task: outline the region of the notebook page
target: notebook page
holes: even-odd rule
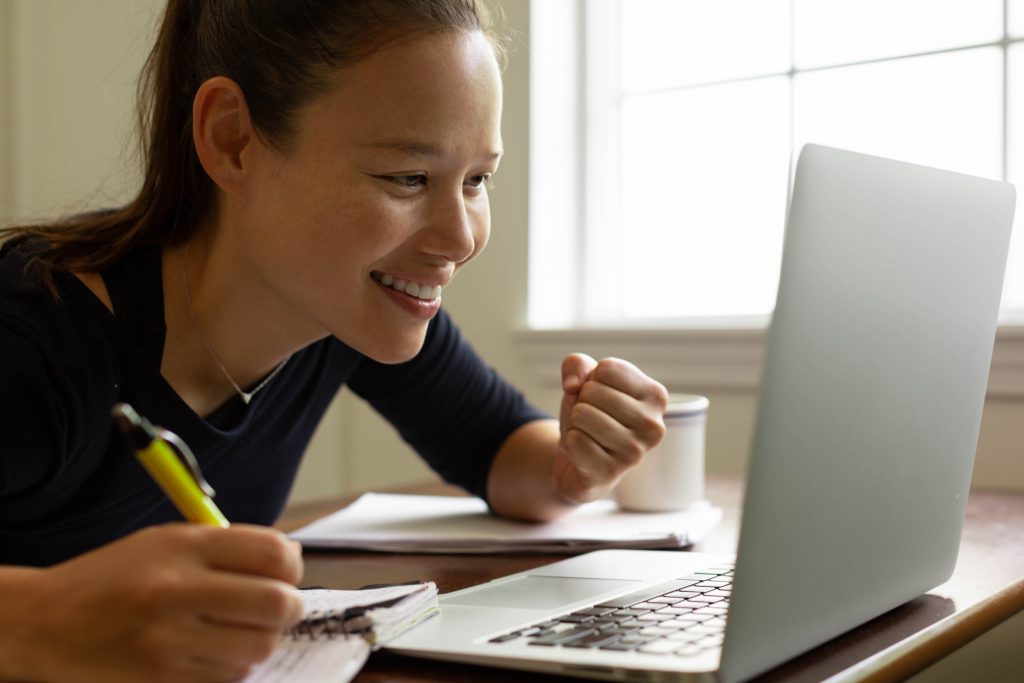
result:
[[[359,672],[369,655],[372,646],[361,637],[338,637],[327,639],[294,638],[290,636],[282,636],[280,644],[269,659],[257,665],[242,683],[293,683],[298,680],[307,683],[347,683]]]

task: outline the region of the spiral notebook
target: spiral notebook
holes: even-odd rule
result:
[[[438,613],[437,586],[432,582],[392,585],[352,590],[306,589],[300,591],[305,605],[305,618],[281,636],[279,645],[271,657],[254,667],[243,683],[282,683],[296,681],[308,683],[343,683],[352,679],[362,667],[371,651]]]

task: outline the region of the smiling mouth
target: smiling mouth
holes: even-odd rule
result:
[[[432,301],[440,298],[442,290],[442,286],[414,282],[395,277],[387,273],[382,273],[378,271],[371,271],[371,278],[382,285],[404,293],[415,298],[426,301]]]

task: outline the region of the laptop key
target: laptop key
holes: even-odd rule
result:
[[[707,594],[702,594],[689,599],[688,602],[701,602],[707,604],[719,602],[725,599],[717,596],[712,596]]]
[[[645,601],[651,598],[661,596],[672,591],[680,590],[688,587],[707,577],[698,577],[691,580],[686,579],[669,581],[613,599],[602,602],[596,607],[628,607]]]
[[[694,643],[709,636],[702,634],[696,634],[680,631],[668,635],[666,638],[675,641],[679,644],[688,643]]]
[[[671,607],[667,607],[657,611],[658,614],[667,614],[675,616],[680,615],[688,614],[692,612],[698,608],[673,606]]]
[[[657,626],[644,627],[639,631],[639,635],[646,636],[658,636],[667,635],[673,632],[674,630],[670,628],[664,628]]]
[[[615,634],[598,633],[593,635],[584,637],[565,644],[564,647],[577,648],[592,648],[616,641],[621,637]]]
[[[652,613],[646,613],[635,618],[642,623],[654,623],[671,619],[674,616],[670,614]]]
[[[650,654],[667,654],[673,652],[679,648],[679,642],[666,639],[660,639],[645,644],[638,648],[638,652]]]
[[[584,615],[575,613],[566,615],[559,618],[559,621],[565,623],[577,623],[583,624],[595,621],[595,617],[591,615]]]
[[[681,630],[689,627],[693,622],[677,620],[674,619],[658,623],[660,628],[675,630]]]
[[[694,611],[695,614],[703,615],[724,616],[728,614],[728,610],[714,606],[709,606]]]
[[[519,638],[522,634],[517,632],[513,632],[495,637],[487,641],[490,643],[501,643],[505,642]]]
[[[707,648],[718,647],[722,645],[724,641],[724,634],[719,634],[717,635],[712,635],[706,636],[695,643],[696,645]]]
[[[580,627],[565,631],[557,632],[538,638],[531,640],[529,644],[534,645],[549,646],[562,645],[587,636],[596,633],[595,629],[584,627]]]

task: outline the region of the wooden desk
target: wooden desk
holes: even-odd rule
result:
[[[970,495],[958,562],[952,579],[932,591],[757,678],[759,682],[819,681],[835,676],[839,680],[902,681],[1024,609],[1024,494],[977,490]],[[330,553],[307,553],[305,583],[337,588],[354,588],[371,583],[427,579],[436,581],[441,592],[449,592],[563,558],[551,555],[399,555],[372,553],[338,552]],[[414,659],[378,651],[355,680],[359,683],[408,682],[422,683],[435,681],[516,683],[568,681],[577,679]],[[742,485],[738,479],[713,478],[708,481],[708,497],[725,511],[723,521],[694,550],[732,553],[736,546]],[[289,531],[352,500],[290,507],[279,526]],[[445,487],[436,484],[405,488],[403,492],[446,492]]]

